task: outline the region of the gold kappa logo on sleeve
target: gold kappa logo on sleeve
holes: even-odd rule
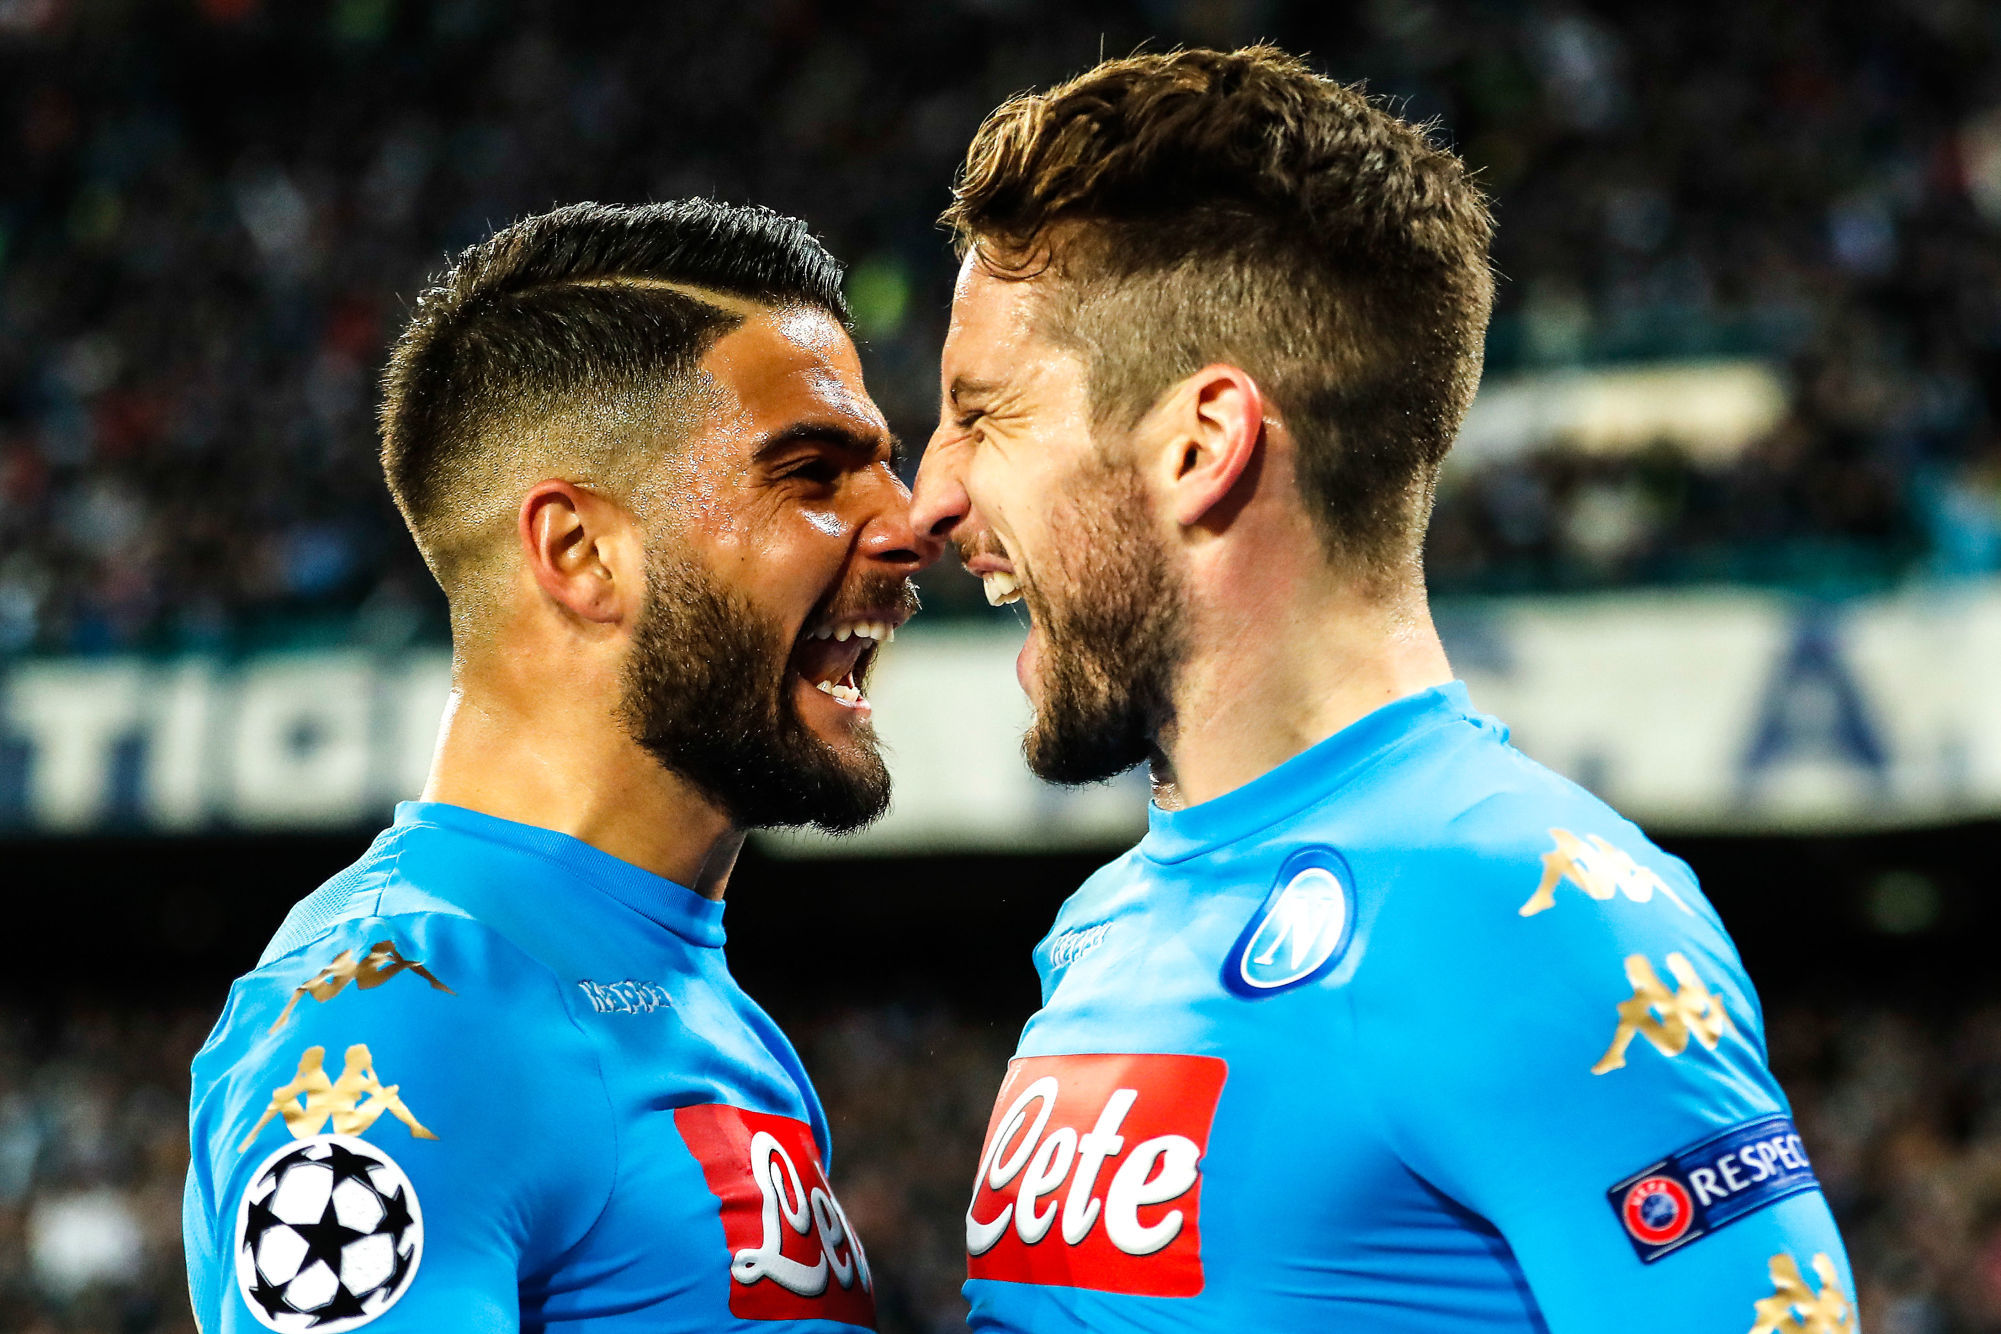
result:
[[[1734,1030],[1720,994],[1708,991],[1686,957],[1679,953],[1667,954],[1668,970],[1679,986],[1670,992],[1644,954],[1630,955],[1624,962],[1627,977],[1634,989],[1633,997],[1618,1004],[1619,1022],[1610,1047],[1590,1071],[1597,1076],[1625,1066],[1626,1052],[1635,1037],[1643,1036],[1666,1057],[1677,1057],[1686,1050],[1692,1034],[1707,1050],[1715,1051],[1723,1034]]]
[[[402,972],[409,971],[429,982],[433,989],[456,994],[421,963],[403,957],[392,940],[384,939],[373,944],[366,953],[358,957],[353,950],[343,950],[316,977],[296,988],[284,1009],[269,1031],[275,1032],[288,1021],[300,999],[308,994],[323,1003],[331,999],[353,981],[361,991],[373,989]]]
[[[239,1148],[247,1152],[263,1127],[280,1115],[294,1138],[305,1139],[320,1134],[329,1121],[335,1134],[362,1136],[386,1111],[405,1124],[414,1138],[434,1140],[439,1137],[421,1125],[399,1096],[400,1085],[383,1085],[377,1076],[371,1053],[364,1043],[348,1047],[343,1070],[338,1080],[330,1080],[324,1069],[325,1047],[312,1045],[302,1055],[294,1078],[274,1091],[268,1108]]]
[[[1686,913],[1693,913],[1687,904],[1659,874],[1633,860],[1630,855],[1596,834],[1581,838],[1565,829],[1551,828],[1554,847],[1542,856],[1542,876],[1534,893],[1518,912],[1521,917],[1533,916],[1555,906],[1555,892],[1566,880],[1596,901],[1609,901],[1622,892],[1633,903],[1647,903],[1657,891],[1672,901]]]
[[[1840,1285],[1839,1275],[1833,1260],[1825,1253],[1814,1254],[1811,1265],[1822,1286],[1816,1291],[1806,1282],[1792,1254],[1782,1252],[1770,1258],[1769,1271],[1775,1290],[1774,1295],[1755,1302],[1756,1320],[1748,1334],[1859,1334],[1856,1308]]]

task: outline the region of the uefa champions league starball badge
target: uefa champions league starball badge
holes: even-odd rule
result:
[[[400,1167],[381,1149],[357,1137],[334,1134],[287,1143],[258,1165],[238,1209],[235,1261],[239,1287],[250,1312],[264,1326],[281,1334],[339,1334],[368,1324],[388,1310],[407,1289],[417,1270],[423,1247],[423,1222],[414,1187]]]

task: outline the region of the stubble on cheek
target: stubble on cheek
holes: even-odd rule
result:
[[[1030,769],[1051,782],[1078,784],[1109,779],[1149,758],[1157,732],[1171,722],[1174,681],[1185,650],[1181,587],[1151,526],[1149,501],[1130,469],[1109,464],[1066,490],[1072,499],[1052,515],[1050,555],[1041,563],[1051,578],[1024,586],[1024,598],[1042,632],[1043,648],[1036,677],[1036,720],[1023,745]]]

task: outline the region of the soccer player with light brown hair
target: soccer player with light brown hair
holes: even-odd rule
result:
[[[1421,555],[1439,466],[1476,390],[1492,291],[1489,209],[1457,157],[1374,101],[1269,47],[1132,56],[1001,106],[976,134],[947,217],[962,259],[942,368],[942,412],[915,486],[913,525],[952,542],[995,603],[1022,602],[1031,622],[1017,673],[1034,710],[1027,762],[1055,782],[1095,782],[1147,761],[1156,785],[1146,837],[1072,896],[1034,955],[1044,992],[1000,1091],[965,1220],[975,1329],[1579,1333],[1654,1327],[1712,1334],[1855,1331],[1852,1283],[1840,1238],[1764,1053],[1761,1010],[1733,946],[1689,870],[1602,803],[1518,753],[1454,679],[1428,610]]]

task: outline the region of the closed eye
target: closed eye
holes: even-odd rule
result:
[[[786,471],[784,476],[823,485],[831,485],[840,479],[845,469],[839,462],[823,457],[809,459]]]

